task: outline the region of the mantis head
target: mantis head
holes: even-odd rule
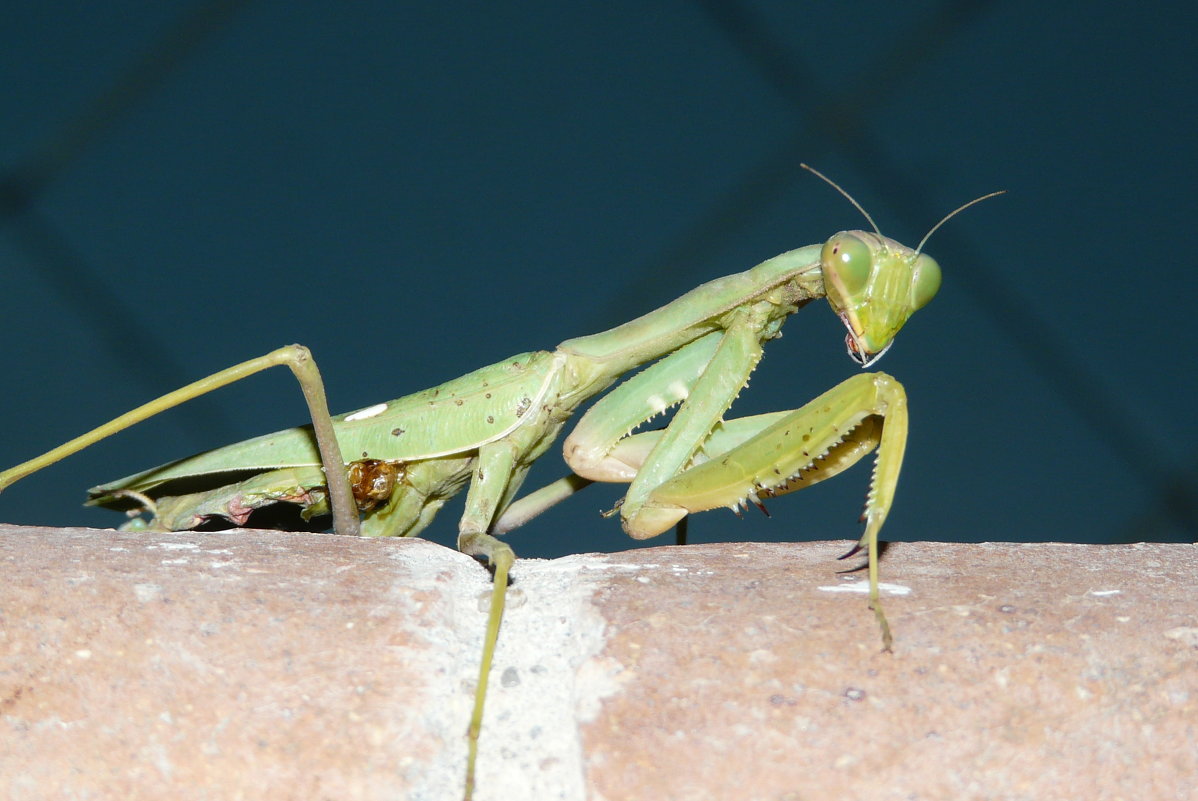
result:
[[[941,285],[941,270],[936,261],[929,256],[876,233],[861,231],[849,231],[836,234],[824,244],[821,254],[821,265],[827,300],[847,327],[846,344],[849,355],[863,368],[879,359],[891,345],[894,337],[913,313],[927,304],[935,295]]]
[[[914,250],[882,235],[872,218],[856,200],[837,184],[809,165],[800,165],[833,187],[856,207],[871,225],[873,232],[849,231],[836,234],[825,243],[821,252],[821,266],[827,299],[848,330],[846,344],[850,357],[863,368],[877,361],[891,345],[895,336],[913,313],[927,304],[936,295],[941,283],[941,270],[936,261],[922,251],[924,245],[938,228],[958,213],[981,201],[1003,193],[999,191],[989,193],[966,203],[947,215],[929,230]]]

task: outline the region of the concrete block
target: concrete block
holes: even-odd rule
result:
[[[1198,546],[895,543],[883,558],[884,604],[896,637],[894,653],[883,653],[861,574],[840,575],[845,542],[672,547],[518,562],[492,678],[479,758],[478,801],[494,799],[1003,799],[1185,799],[1198,797]],[[254,531],[167,534],[0,526],[0,795],[7,798],[450,799],[461,797],[467,726],[485,619],[489,577],[472,559],[423,540],[377,540]]]

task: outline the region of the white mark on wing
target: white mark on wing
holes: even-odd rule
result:
[[[346,416],[344,419],[346,422],[367,419],[374,417],[384,412],[388,407],[386,403],[379,403]]]

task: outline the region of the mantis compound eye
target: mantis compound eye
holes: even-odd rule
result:
[[[941,284],[941,271],[937,262],[931,257],[926,254],[919,254],[915,260],[911,299],[914,310],[922,308],[935,296]]]
[[[832,236],[825,244],[821,252],[821,259],[827,296],[836,308],[841,309],[851,305],[853,300],[859,300],[867,286],[873,266],[873,251],[866,243],[851,233],[843,232]]]

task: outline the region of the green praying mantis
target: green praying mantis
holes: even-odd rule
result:
[[[0,473],[1,488],[142,420],[272,366],[285,365],[295,374],[307,401],[312,423],[213,450],[93,488],[87,503],[118,508],[133,506],[150,513],[153,530],[187,530],[218,520],[241,526],[259,511],[286,505],[307,521],[331,513],[334,531],[342,535],[415,536],[427,527],[443,504],[466,486],[465,510],[459,522],[458,549],[487,563],[493,572],[493,590],[468,737],[465,796],[471,798],[489,674],[515,554],[500,537],[593,482],[628,483],[617,509],[625,532],[637,539],[654,537],[685,521],[688,514],[720,507],[737,508],[808,487],[845,470],[872,451],[878,452],[863,511],[864,532],[854,550],[868,553],[869,601],[888,651],[893,639],[878,596],[878,536],[893,502],[908,433],[907,400],[902,384],[883,372],[857,374],[798,409],[738,418],[723,417],[789,315],[816,298],[825,297],[845,325],[848,354],[863,368],[883,355],[909,317],[933,298],[941,284],[941,268],[921,248],[936,229],[956,213],[999,192],[975,199],[942,219],[914,250],[883,236],[859,204],[835,184],[807,165],[864,213],[874,231],[844,231],[818,244],[786,252],[745,271],[707,282],[660,308],[602,333],[567,340],[552,350],[519,354],[419,393],[330,417],[319,372],[306,347],[292,345],[224,370],[151,401],[44,454]],[[563,453],[571,474],[520,498],[516,497],[530,465],[548,450],[574,412],[637,368],[644,368],[595,402],[565,439]],[[676,405],[674,416],[663,429],[637,432],[641,424]]]

